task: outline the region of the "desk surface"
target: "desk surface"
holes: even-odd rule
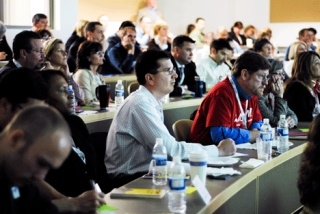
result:
[[[266,192],[263,188],[269,188],[268,185],[274,184],[276,187],[276,182],[282,184],[280,180],[284,180],[287,184],[289,179],[293,180],[293,185],[296,182],[297,166],[296,162],[299,161],[299,157],[306,145],[301,141],[293,141],[294,145],[289,151],[271,160],[255,169],[245,169],[239,167],[240,163],[233,165],[234,169],[241,171],[242,175],[238,176],[234,176],[228,180],[215,180],[207,179],[206,186],[212,198],[210,202],[207,206],[203,202],[197,192],[191,194],[187,194],[186,198],[187,202],[187,213],[268,213],[265,208],[270,201],[266,200],[260,201],[268,195],[283,203],[281,209],[285,206],[281,197],[271,196],[276,193]],[[108,193],[106,199],[107,203],[112,206],[119,209],[113,213],[170,213],[168,209],[168,198],[166,194],[163,199],[111,199]],[[290,170],[291,174],[284,176],[281,175],[276,177],[277,181],[274,181],[274,178],[270,178],[269,174],[274,170],[282,166],[288,169],[286,163],[293,164],[289,161],[295,159],[294,167]],[[140,178],[124,186],[131,188],[159,188],[152,185],[152,180]],[[256,150],[239,150],[239,152],[248,154],[250,156],[241,157],[241,160],[246,161],[251,157],[256,158]],[[294,187],[288,185],[278,189],[289,194],[287,189],[294,189]],[[295,204],[289,203],[289,210],[298,207],[299,203],[295,200]],[[229,210],[236,209],[239,211],[226,211],[223,206],[227,206]],[[298,190],[293,190],[295,195]],[[286,177],[288,175],[288,180],[283,179]],[[190,180],[187,184],[190,185]],[[272,212],[275,213],[282,213],[280,212]],[[164,188],[167,189],[166,185]],[[237,206],[232,207],[231,205]]]

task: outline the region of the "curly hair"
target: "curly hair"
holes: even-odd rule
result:
[[[320,201],[320,155],[319,157],[320,151],[320,116],[319,114],[311,124],[308,136],[308,143],[306,148],[302,155],[298,181],[298,187],[300,195],[300,202],[305,205],[311,208],[316,206]]]

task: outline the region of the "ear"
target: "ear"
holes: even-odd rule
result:
[[[20,49],[19,53],[20,51],[20,57],[26,58],[26,57],[28,53],[26,50],[22,49]]]
[[[26,143],[25,134],[21,129],[17,129],[17,130],[10,131],[9,135],[8,136],[9,142],[11,147],[17,150],[19,150],[25,147],[27,142]]]
[[[11,113],[12,106],[10,102],[4,97],[0,99],[0,112],[4,115],[8,115],[6,114]]]
[[[151,74],[149,73],[145,75],[145,79],[147,84],[152,85],[154,85],[154,76]]]
[[[211,54],[212,53],[216,55],[217,53],[217,52],[215,48],[211,48],[210,52],[211,50]]]
[[[241,72],[241,77],[244,81],[245,80],[249,79],[249,75],[250,75],[247,69],[242,69]]]

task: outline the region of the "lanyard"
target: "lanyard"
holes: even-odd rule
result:
[[[247,129],[247,119],[246,114],[245,114],[241,104],[237,89],[235,84],[232,78],[233,77],[228,76],[229,80],[230,81],[236,96],[237,101],[241,112],[240,117],[241,115],[241,120],[245,129]],[[246,100],[246,111],[248,107],[248,100]]]

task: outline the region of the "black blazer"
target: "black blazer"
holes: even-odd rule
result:
[[[2,67],[1,66],[0,73],[0,78],[2,78],[4,74],[5,74],[11,71],[12,70],[17,68],[18,67],[14,64],[13,60],[10,60],[7,64]]]
[[[195,63],[191,61],[190,63],[186,64],[184,69],[185,77],[183,82],[182,85],[186,85],[188,86],[188,90],[193,91],[194,91],[195,85],[195,81],[194,77],[198,75],[196,71],[196,67]],[[176,68],[176,69],[178,76],[175,83],[173,92],[170,93],[170,96],[180,96],[182,95],[182,91],[180,87],[177,87],[180,85],[178,85],[181,79],[180,73],[179,72],[178,67],[175,60],[171,54],[171,60],[173,64],[174,68]]]
[[[245,46],[246,44],[246,37],[244,35],[240,34],[240,39],[241,37],[242,45],[240,42],[238,38],[235,34],[234,32],[229,32],[229,38],[236,41],[239,45],[241,45]]]

